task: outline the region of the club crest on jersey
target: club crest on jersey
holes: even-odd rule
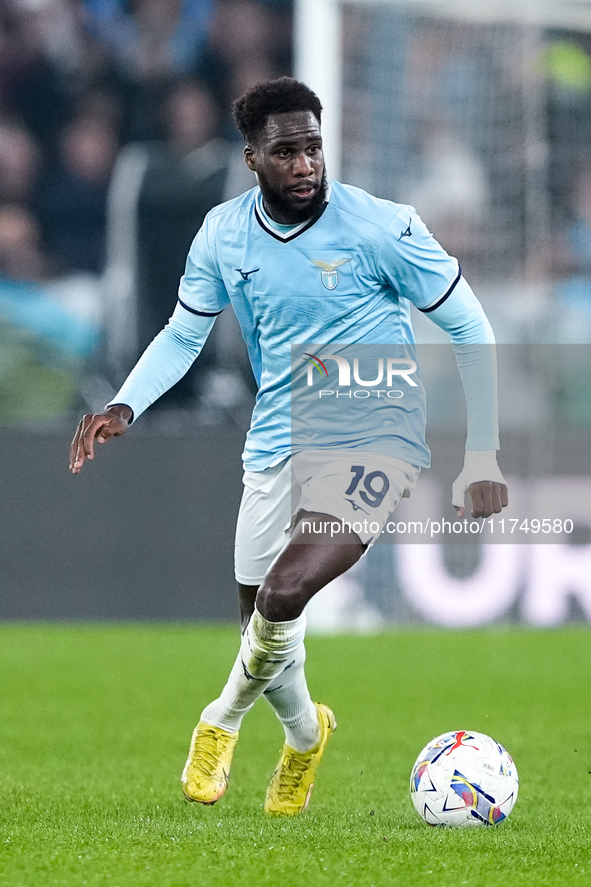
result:
[[[321,276],[322,284],[329,290],[333,290],[337,287],[339,280],[338,272],[337,269],[342,265],[351,261],[352,257],[341,259],[339,259],[329,263],[321,260],[311,260],[313,264],[321,269]]]

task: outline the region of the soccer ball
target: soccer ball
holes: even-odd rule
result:
[[[428,825],[460,827],[494,825],[504,821],[512,810],[517,799],[519,782],[516,768],[510,755],[497,741],[482,733],[467,731],[456,731],[444,734],[432,740],[420,753],[412,769],[410,781],[411,799],[416,810]]]

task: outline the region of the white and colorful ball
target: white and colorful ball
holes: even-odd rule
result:
[[[429,825],[460,827],[495,825],[505,820],[513,808],[517,799],[519,784],[517,770],[511,757],[504,747],[486,734],[470,731],[453,731],[434,738],[420,753],[412,769],[410,781],[411,798],[416,811]]]

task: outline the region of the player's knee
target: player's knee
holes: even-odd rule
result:
[[[310,596],[309,591],[304,582],[298,577],[285,577],[278,575],[264,580],[258,591],[256,599],[256,606],[259,612],[268,620],[272,622],[290,621],[297,618],[302,612]]]

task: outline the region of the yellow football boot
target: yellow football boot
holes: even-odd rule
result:
[[[299,752],[284,743],[279,764],[275,770],[266,794],[264,809],[267,814],[293,816],[303,812],[308,806],[313,788],[316,771],[325,749],[328,739],[337,726],[334,714],[326,705],[315,703],[320,727],[320,738],[316,746],[305,752]]]
[[[212,805],[224,794],[227,788],[232,759],[239,732],[231,733],[200,721],[193,733],[188,758],[181,777],[183,792],[187,799],[207,805]]]

